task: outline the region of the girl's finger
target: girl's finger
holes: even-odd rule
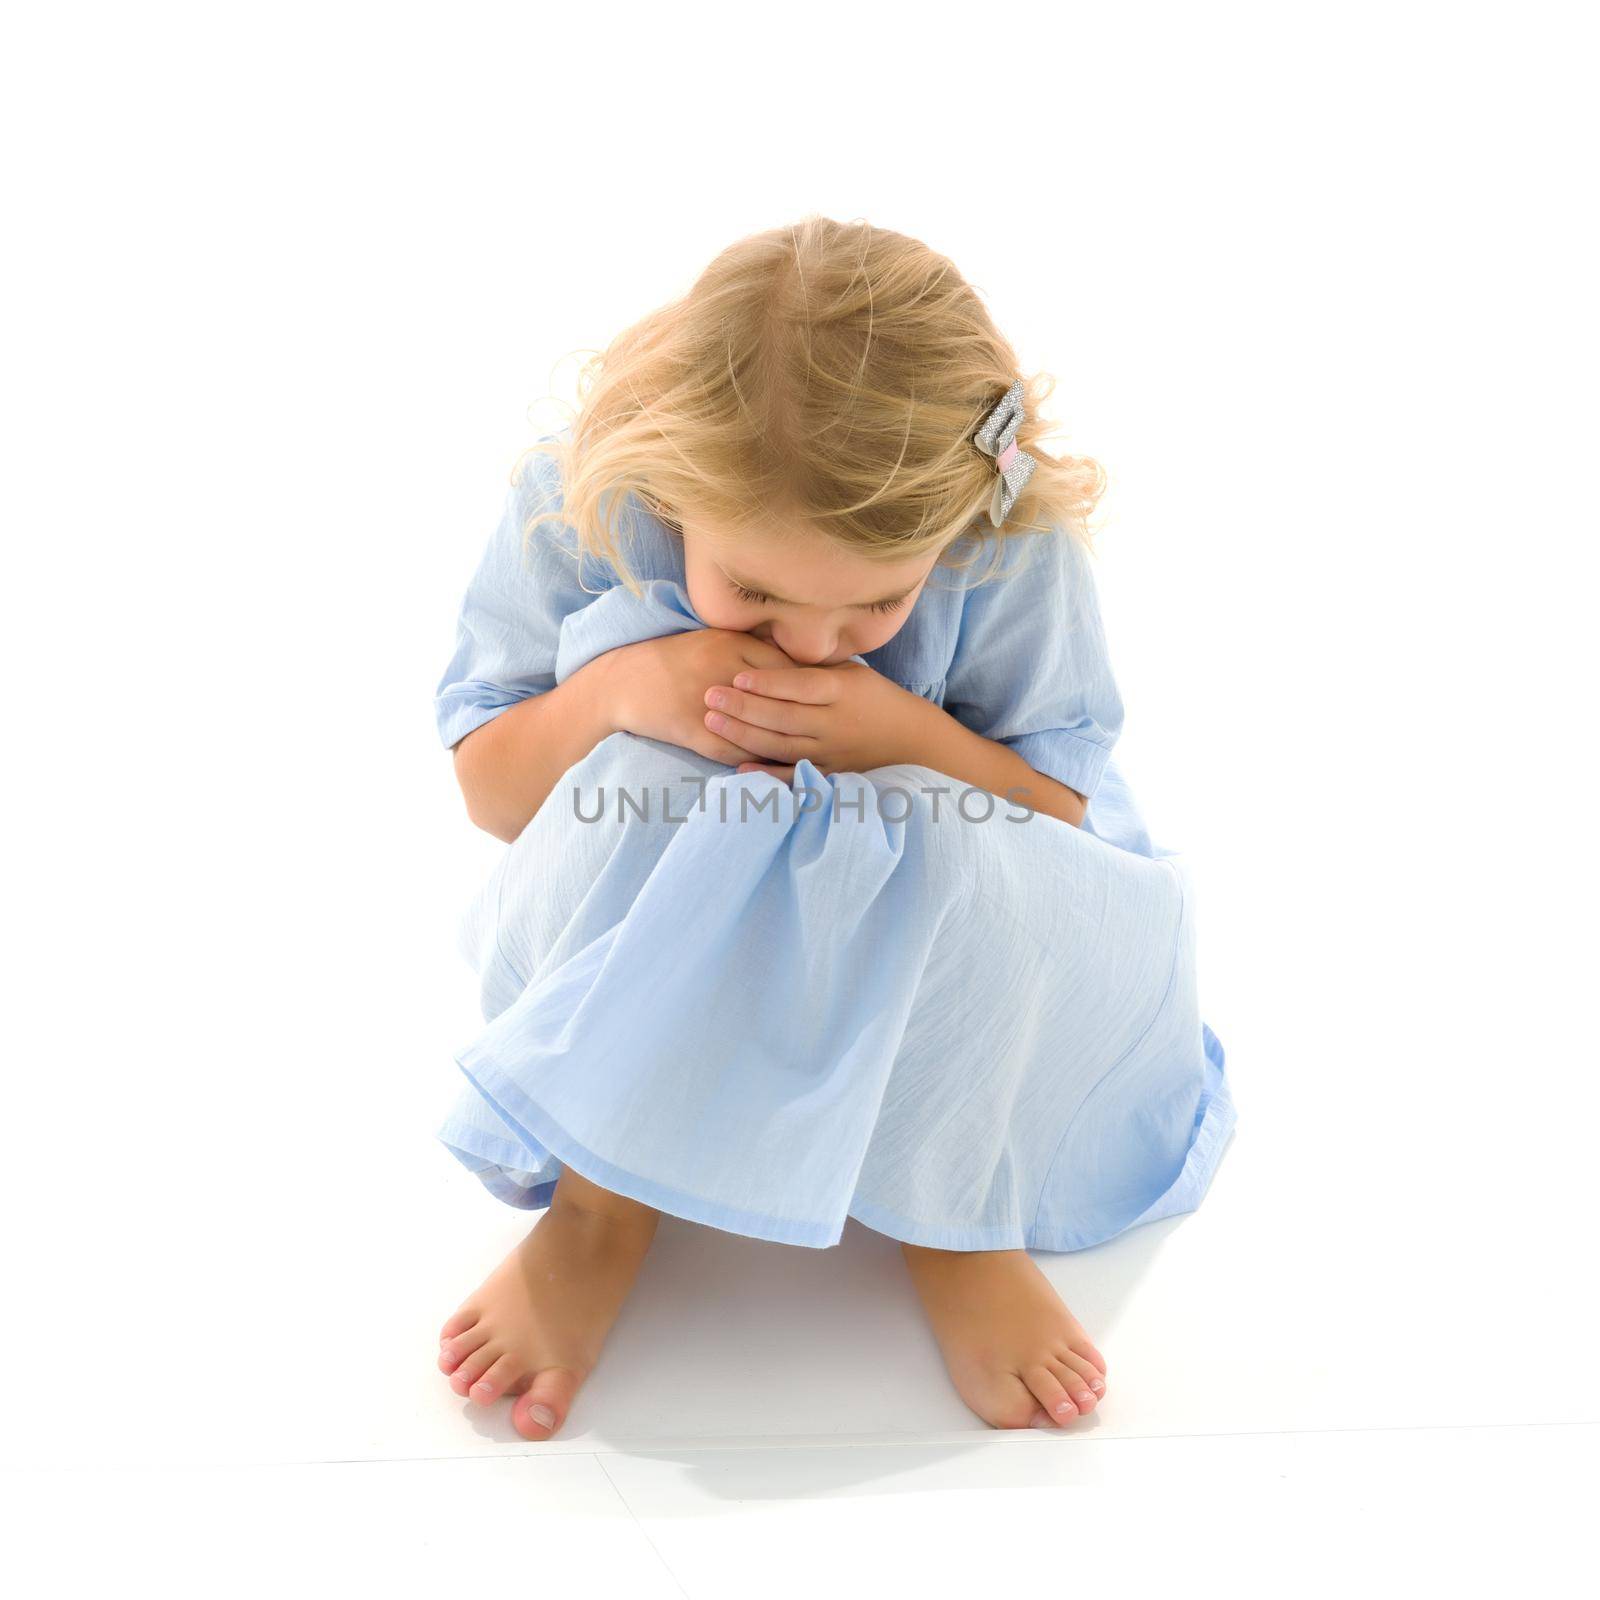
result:
[[[739,745],[759,761],[792,764],[815,747],[815,741],[801,736],[783,734],[745,723],[722,712],[707,711],[704,724],[713,732]]]
[[[702,730],[685,746],[698,754],[728,766],[752,761],[754,753],[712,733],[708,730]]]
[[[738,773],[765,772],[785,782],[792,783],[794,774],[794,767],[768,763],[745,762],[737,767]]]
[[[814,735],[817,713],[813,707],[792,701],[769,698],[722,685],[712,685],[705,693],[704,702],[708,707],[726,712],[742,721],[774,732],[787,734]]]
[[[744,669],[733,678],[733,687],[775,699],[817,705],[833,703],[841,686],[839,676],[828,668],[796,667],[797,668]]]

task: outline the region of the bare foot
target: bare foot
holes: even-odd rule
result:
[[[565,1420],[576,1393],[598,1359],[603,1342],[626,1298],[656,1231],[658,1211],[600,1188],[567,1168],[559,1179],[551,1205],[528,1235],[443,1326],[438,1364],[456,1393],[487,1405],[508,1394],[520,1396],[512,1410],[512,1424],[525,1439],[547,1440]]]
[[[1105,1392],[1106,1363],[1037,1265],[1021,1250],[957,1252],[902,1244],[902,1249],[952,1381],[965,1403],[982,1419],[1000,1429],[1064,1423],[1093,1409]]]

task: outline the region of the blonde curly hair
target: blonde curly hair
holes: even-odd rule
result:
[[[906,561],[938,548],[942,566],[968,567],[988,546],[996,559],[1009,535],[1062,529],[1090,545],[1089,516],[1105,490],[1105,472],[1093,458],[1044,454],[1038,408],[1056,386],[1048,374],[1023,379],[1025,416],[1016,440],[1038,463],[1000,529],[988,521],[996,464],[971,441],[986,416],[1019,375],[1016,355],[954,263],[916,239],[862,222],[841,223],[811,213],[797,223],[748,236],[720,252],[684,295],[635,322],[581,368],[578,405],[565,432],[532,445],[518,460],[513,482],[531,455],[552,454],[561,463],[562,503],[531,518],[526,532],[554,517],[572,526],[584,551],[608,563],[636,593],[619,538],[619,513],[629,493],[675,532],[686,516],[727,527],[809,526],[867,559]]]

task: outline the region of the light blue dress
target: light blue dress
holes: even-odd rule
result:
[[[456,1055],[466,1081],[438,1136],[499,1198],[517,1207],[544,1207],[565,1164],[603,1186],[695,1222],[766,1239],[822,1248],[839,1242],[846,1216],[905,1242],[954,1249],[1076,1250],[1200,1204],[1236,1121],[1220,1043],[1196,1009],[1194,898],[1181,860],[1153,844],[1110,754],[1123,722],[1086,552],[1067,534],[1019,536],[1001,577],[936,569],[899,633],[862,661],[1091,799],[1082,828],[1019,807],[917,764],[826,776],[802,759],[791,784],[628,733],[613,734],[568,772],[493,871],[461,921],[462,950],[480,976],[484,1029]],[[561,506],[558,463],[531,456],[464,597],[455,652],[436,692],[438,730],[446,746],[614,647],[703,625],[686,596],[681,545],[634,496],[623,501],[626,554],[646,593],[639,599],[559,521],[522,534],[535,510]]]

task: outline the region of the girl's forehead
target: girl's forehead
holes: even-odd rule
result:
[[[685,542],[692,552],[716,565],[732,581],[782,599],[807,604],[865,605],[902,594],[923,580],[935,563],[939,552],[932,550],[910,559],[894,560],[867,556],[850,549],[821,531],[799,526],[771,530],[755,528],[714,529],[686,517],[682,524]]]

